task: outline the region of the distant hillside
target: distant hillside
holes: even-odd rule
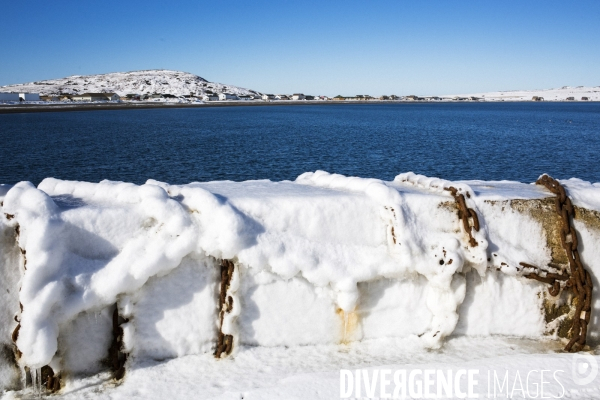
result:
[[[120,72],[104,74],[83,76],[75,75],[64,78],[32,82],[23,84],[0,86],[0,92],[28,92],[39,93],[43,95],[70,94],[79,94],[89,92],[114,92],[121,96],[129,94],[170,94],[178,96],[193,94],[199,96],[209,91],[215,93],[226,92],[236,94],[252,94],[257,92],[247,89],[225,84],[210,82],[196,75],[184,72],[167,70],[145,70],[143,71]]]
[[[567,100],[579,101],[587,99],[587,101],[600,101],[600,86],[591,87],[579,86],[575,87],[571,86],[564,86],[560,88],[548,89],[520,90],[478,93],[454,95],[447,95],[442,97],[446,98],[463,97],[468,97],[472,96],[489,101],[531,101],[534,96],[541,98],[545,101],[569,101]]]

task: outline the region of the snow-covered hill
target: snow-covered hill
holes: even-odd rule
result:
[[[207,92],[219,93],[224,92],[236,94],[253,94],[258,92],[247,89],[225,84],[210,82],[196,75],[190,73],[170,70],[146,70],[142,71],[118,72],[105,74],[81,76],[75,75],[64,78],[4,86],[0,86],[0,92],[26,92],[39,93],[43,95],[70,94],[79,94],[89,92],[114,92],[121,96],[129,94],[170,94],[180,96],[193,94],[199,97]]]
[[[543,98],[543,101],[586,101],[585,98],[589,101],[600,101],[600,86],[591,87],[579,86],[575,87],[569,86],[564,86],[560,88],[546,89],[522,90],[502,91],[443,96],[445,98],[464,97],[462,98],[476,97],[486,101],[531,101],[534,96]]]

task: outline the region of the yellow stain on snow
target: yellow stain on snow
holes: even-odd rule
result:
[[[359,323],[359,318],[358,314],[354,311],[347,313],[343,310],[341,308],[337,308],[336,313],[341,320],[342,323],[340,336],[341,336],[340,344],[348,344],[352,341],[353,335],[357,328]]]

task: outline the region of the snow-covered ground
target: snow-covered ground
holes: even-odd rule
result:
[[[496,337],[478,338],[452,337],[441,350],[433,351],[423,348],[416,338],[404,339],[385,339],[338,346],[326,345],[289,348],[245,347],[232,359],[216,360],[210,355],[191,355],[171,360],[134,362],[124,382],[116,385],[107,372],[87,378],[72,380],[59,396],[64,399],[132,399],[159,400],[166,399],[273,400],[332,400],[340,398],[340,370],[369,371],[371,379],[375,370],[404,371],[431,370],[452,371],[454,375],[461,370],[477,370],[475,392],[481,398],[505,398],[507,392],[515,398],[540,398],[541,369],[545,371],[544,398],[600,399],[600,382],[578,386],[574,381],[572,367],[578,363],[576,356],[557,352],[556,344],[525,339]],[[4,399],[35,397],[31,390],[26,394],[9,392]],[[375,396],[369,396],[362,385],[362,398],[380,398],[380,384],[376,384]],[[495,379],[502,383],[508,371],[508,385],[501,390]],[[468,392],[464,378],[461,384],[461,391]],[[394,386],[393,381],[386,392],[393,395]],[[600,355],[592,356],[600,362]],[[430,391],[436,394],[436,386]]]
[[[196,75],[184,72],[167,70],[145,70],[143,71],[119,72],[105,74],[81,76],[77,75],[64,78],[40,81],[14,85],[0,86],[0,92],[22,92],[39,93],[43,95],[74,94],[109,92],[113,92],[121,96],[129,94],[171,94],[177,96],[186,96],[192,94],[198,97],[202,96],[208,91],[215,93],[225,92],[235,94],[245,95],[257,93],[248,89],[208,81]]]
[[[535,97],[541,97],[545,101],[568,101],[569,98],[573,98],[569,101],[582,101],[582,97],[589,99],[584,101],[600,101],[600,86],[589,87],[579,86],[575,87],[565,86],[560,88],[546,89],[522,90],[503,91],[479,93],[474,93],[455,95],[446,95],[442,97],[452,99],[456,97],[465,98],[476,97],[486,101],[530,101]]]
[[[90,183],[45,179],[37,188],[26,182],[0,188],[0,346],[0,387],[6,399],[35,397],[34,389],[18,390],[25,375],[12,362],[12,336],[18,320],[18,364],[38,372],[45,365],[62,374],[63,389],[58,395],[66,398],[339,399],[342,370],[367,369],[365,374],[401,371],[452,370],[455,376],[472,371],[479,384],[471,390],[486,398],[490,389],[487,378],[508,373],[511,395],[526,397],[545,381],[546,396],[600,399],[600,378],[587,383],[581,376],[597,373],[600,338],[598,280],[600,265],[600,185],[574,179],[561,181],[581,215],[575,221],[583,260],[595,282],[587,352],[575,355],[562,353],[561,327],[573,315],[570,291],[551,298],[547,285],[524,277],[527,272],[519,263],[564,268],[555,243],[553,195],[542,186],[511,182],[452,182],[406,173],[389,182],[319,172],[302,174],[294,181],[213,182],[172,185],[151,180],[142,186],[120,182]],[[116,384],[104,364],[113,339],[115,304],[123,334],[121,351],[127,355],[125,379]],[[455,198],[445,189],[454,186],[479,219],[469,218],[469,232],[458,217]],[[212,356],[219,332],[232,337],[233,354],[217,360]],[[235,266],[225,292],[221,291],[221,259],[233,260]],[[467,378],[456,381],[461,391],[468,391]],[[228,299],[219,310],[220,292]],[[540,370],[552,371],[544,378]]]

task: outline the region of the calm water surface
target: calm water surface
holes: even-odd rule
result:
[[[391,180],[399,173],[408,171],[451,179],[517,180],[530,183],[545,171],[558,178],[576,177],[600,183],[600,103],[472,103],[468,104],[423,104],[287,106],[139,110],[44,113],[0,115],[0,184],[28,180],[36,184],[46,177],[96,182],[105,179],[142,183],[151,178],[172,183],[186,183],[194,181],[268,179],[275,180],[294,179],[301,173],[319,169],[342,174]]]

